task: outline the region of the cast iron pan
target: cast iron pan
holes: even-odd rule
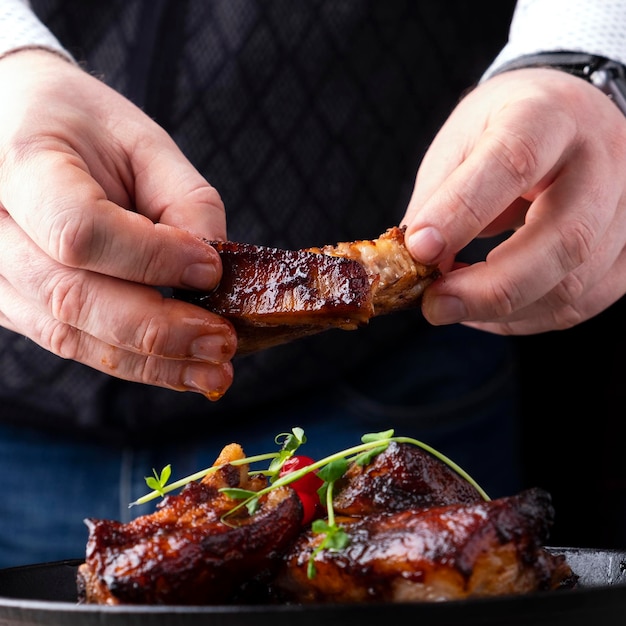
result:
[[[580,577],[579,588],[527,595],[434,603],[289,606],[209,606],[205,607],[137,606],[109,607],[76,604],[76,570],[82,560],[72,560],[0,570],[0,626],[256,626],[383,626],[387,625],[430,626],[626,626],[626,552],[580,548],[550,548],[556,552],[565,554],[572,568]]]

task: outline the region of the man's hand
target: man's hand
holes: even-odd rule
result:
[[[218,253],[199,238],[223,239],[227,236],[224,208],[219,195],[190,164],[163,129],[122,96],[82,70],[48,51],[24,50],[0,59],[0,82],[4,96],[0,101],[0,324],[26,336],[48,350],[123,379],[202,393],[215,400],[232,384],[231,359],[236,351],[236,336],[229,322],[190,304],[163,297],[155,286],[213,289],[222,275]]]
[[[599,313],[620,298],[626,291],[626,119],[607,95],[581,79],[553,69],[521,69],[498,75],[484,82],[462,100],[438,134],[423,161],[404,221],[407,225],[407,245],[417,261],[441,263],[449,271],[426,292],[422,312],[432,324],[460,323],[501,334],[527,334],[570,327]],[[512,229],[516,232],[491,251],[484,262],[464,267],[453,264],[454,255],[477,236],[493,235]]]

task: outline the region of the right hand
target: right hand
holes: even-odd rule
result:
[[[427,289],[421,306],[425,317],[432,325],[462,323],[474,328],[503,335],[524,335],[570,328],[602,312],[626,294],[626,119],[612,100],[590,83],[560,70],[544,68],[525,68],[499,74],[484,81],[462,99],[435,137],[420,166],[414,191],[405,217],[407,245],[416,261],[443,265],[444,275]],[[514,231],[486,255],[485,260],[471,265],[456,263],[455,255],[476,237],[494,235]]]
[[[226,220],[220,195],[191,165],[164,130],[129,101],[97,79],[50,51],[23,49],[0,59],[0,121],[0,324],[35,341],[49,351],[123,379],[180,390],[191,390],[217,400],[232,384],[232,358],[236,350],[236,336],[229,322],[194,305],[161,296],[155,285],[211,290],[221,279],[221,264],[217,252],[199,238],[226,239]]]

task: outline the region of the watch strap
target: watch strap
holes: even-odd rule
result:
[[[550,68],[560,70],[579,77],[594,85],[609,96],[626,116],[626,66],[605,57],[586,53],[563,51],[554,52],[546,52],[522,56],[505,63],[496,70],[492,76],[517,69],[530,68]]]

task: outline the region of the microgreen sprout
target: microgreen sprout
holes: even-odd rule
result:
[[[278,452],[267,453],[230,461],[229,465],[238,466],[270,460],[270,464],[267,470],[263,471],[257,470],[253,473],[260,473],[269,477],[271,481],[275,480],[284,462],[302,445],[306,442],[306,437],[302,428],[294,427],[291,433],[281,433],[275,437],[275,442],[281,446]],[[192,482],[200,480],[209,474],[220,469],[225,465],[215,465],[196,472],[172,483],[167,484],[171,474],[171,466],[169,465],[162,469],[160,476],[153,468],[154,476],[144,478],[147,484],[153,491],[130,503],[129,507],[145,504],[157,498],[179,489]],[[244,490],[232,490],[234,494]]]
[[[345,458],[335,460],[319,470],[318,475],[325,482],[318,491],[321,501],[326,501],[327,519],[318,519],[313,521],[311,527],[312,533],[325,535],[310,556],[307,567],[307,575],[309,579],[313,578],[316,572],[314,562],[316,555],[323,550],[340,551],[350,544],[350,537],[343,527],[335,523],[334,508],[332,504],[334,486],[336,481],[344,475],[348,468],[348,464]]]
[[[409,437],[394,436],[394,430],[366,434],[361,439],[361,444],[342,450],[287,474],[280,475],[281,466],[307,441],[303,429],[296,427],[289,433],[281,433],[274,439],[281,448],[276,452],[263,454],[230,461],[230,465],[237,466],[270,460],[267,470],[256,470],[249,472],[267,476],[268,485],[257,492],[239,488],[221,488],[221,492],[240,502],[222,517],[223,523],[229,523],[227,518],[240,509],[245,507],[250,515],[255,513],[263,496],[276,488],[291,484],[312,471],[324,482],[318,491],[320,501],[326,505],[326,519],[317,519],[312,522],[311,529],[313,533],[324,535],[310,557],[307,569],[309,579],[315,575],[314,558],[322,550],[338,551],[348,546],[350,541],[348,533],[336,522],[333,505],[333,493],[336,482],[341,479],[352,463],[362,466],[369,464],[374,457],[384,451],[391,442],[412,444],[425,450],[447,465],[474,487],[485,501],[490,501],[489,497],[471,476],[449,458],[423,442]],[[154,476],[146,477],[146,484],[154,490],[133,502],[128,506],[143,504],[200,479],[225,466],[217,464],[167,485],[172,469],[168,464],[159,474],[153,469]]]
[[[153,467],[153,476],[145,477],[146,484],[158,493],[159,495],[164,496],[165,494],[164,489],[171,475],[171,465],[169,464],[163,468],[159,474]]]

